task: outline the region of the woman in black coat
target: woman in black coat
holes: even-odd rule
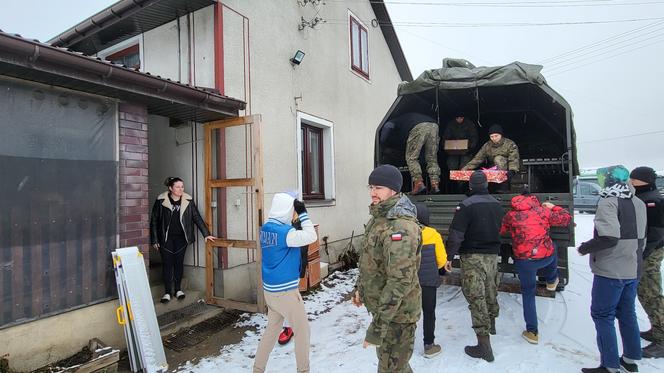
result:
[[[162,304],[169,302],[173,293],[178,300],[184,299],[185,295],[181,288],[184,258],[187,246],[195,241],[196,233],[194,229],[194,225],[198,228],[204,237],[206,242],[215,240],[202,218],[191,196],[185,193],[183,180],[177,177],[168,177],[164,184],[168,187],[168,191],[163,193],[158,196],[153,206],[150,222],[150,235],[151,243],[160,253],[162,257],[163,280],[165,287],[165,293],[161,300]]]

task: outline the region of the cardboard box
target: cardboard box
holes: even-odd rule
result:
[[[446,153],[451,154],[465,154],[468,150],[468,142],[467,138],[462,140],[445,140],[443,148]]]

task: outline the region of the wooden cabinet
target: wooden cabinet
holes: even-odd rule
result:
[[[319,285],[321,280],[320,259],[320,243],[318,239],[316,241],[308,246],[308,262],[306,274],[304,278],[300,279],[299,290],[302,292],[306,291]],[[314,227],[319,238],[319,227],[317,223]]]

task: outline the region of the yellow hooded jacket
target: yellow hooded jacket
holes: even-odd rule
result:
[[[444,267],[447,262],[447,254],[443,243],[442,236],[433,228],[427,226],[423,226],[422,231],[422,246],[429,245],[433,244],[435,248],[436,261],[438,269]]]

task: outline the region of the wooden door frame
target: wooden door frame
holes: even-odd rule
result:
[[[252,115],[241,117],[204,123],[204,130],[205,206],[205,220],[208,226],[212,227],[212,189],[228,187],[252,187],[256,201],[255,207],[257,219],[257,223],[255,227],[256,240],[235,240],[218,238],[214,243],[206,242],[206,303],[229,308],[251,312],[258,312],[265,313],[266,309],[263,293],[262,269],[262,253],[258,237],[263,219],[264,203],[263,176],[263,161],[261,141],[261,115]],[[230,248],[235,246],[239,248],[256,249],[256,258],[255,256],[257,283],[257,303],[251,303],[232,300],[214,296],[214,250],[221,248]],[[254,168],[252,177],[231,179],[212,179],[212,132],[215,130],[247,125],[251,126],[251,157]]]

